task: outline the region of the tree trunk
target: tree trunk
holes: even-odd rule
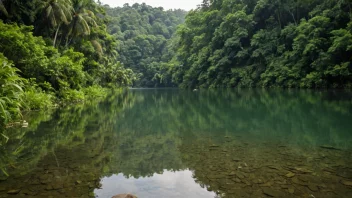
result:
[[[55,47],[58,34],[60,27],[61,24],[59,24],[57,29],[55,35],[53,43],[53,47]]]
[[[294,12],[289,11],[289,12],[291,15],[293,19],[296,26],[297,26],[297,22],[293,13]]]

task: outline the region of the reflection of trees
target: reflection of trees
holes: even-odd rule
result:
[[[319,92],[304,91],[262,90],[211,90],[195,92],[173,89],[159,89],[155,90],[132,90],[128,95],[136,101],[130,108],[126,109],[119,114],[114,129],[117,148],[113,152],[113,163],[110,163],[110,173],[123,173],[127,176],[147,176],[165,169],[178,169],[179,154],[174,149],[185,143],[191,143],[196,139],[202,138],[207,144],[218,143],[216,136],[220,137],[229,136],[243,136],[264,139],[270,138],[295,144],[314,146],[325,144],[329,144],[340,147],[346,147],[351,140],[351,135],[346,131],[346,127],[351,117],[351,112],[347,110],[351,107],[351,101],[343,99],[349,97],[335,98],[344,93],[329,92],[325,91]]]
[[[40,112],[25,118],[30,123],[29,128],[13,129],[5,132],[12,139],[0,149],[0,167],[10,175],[25,175],[42,174],[38,168],[46,166],[54,167],[58,164],[63,168],[82,174],[72,175],[64,182],[74,185],[79,181],[86,184],[90,183],[90,190],[97,185],[99,177],[122,173],[127,177],[144,177],[159,173],[165,169],[176,170],[187,168],[194,170],[200,183],[214,188],[215,184],[207,182],[205,175],[201,173],[197,161],[203,164],[205,168],[213,162],[204,163],[208,158],[214,160],[221,155],[211,155],[207,152],[212,144],[221,145],[225,136],[231,138],[251,138],[267,140],[271,138],[288,143],[315,146],[323,144],[328,144],[342,148],[346,148],[350,145],[352,136],[347,129],[351,119],[351,109],[352,103],[348,93],[299,91],[265,90],[201,90],[197,92],[173,89],[162,89],[158,90],[132,90],[109,96],[106,100],[71,106],[51,112]],[[188,147],[187,145],[194,145],[196,149]],[[6,178],[0,170],[1,178]],[[225,152],[220,153],[226,156]]]
[[[325,143],[341,147],[347,146],[352,137],[347,130],[352,114],[351,110],[352,102],[350,93],[343,92],[284,90],[203,90],[196,92],[192,92],[184,90],[162,90],[135,90],[130,93],[138,101],[132,109],[123,112],[124,117],[120,119],[118,131],[130,130],[136,137],[147,132],[175,133],[180,132],[188,137],[192,133],[216,133],[252,136],[258,138],[280,138],[285,141],[293,143],[316,145]]]
[[[158,98],[153,91],[140,94],[133,91],[128,94],[136,101],[131,108],[125,108],[124,111],[117,115],[117,121],[113,129],[114,141],[112,144],[116,145],[112,151],[112,160],[109,164],[109,171],[106,171],[106,175],[122,173],[127,177],[133,176],[137,178],[151,176],[155,173],[162,173],[164,169],[171,170],[178,170],[184,168],[178,155],[177,147],[180,145],[181,141],[178,137],[176,126],[173,122],[170,122],[170,118],[175,115],[173,110],[167,107],[167,94],[163,95]]]
[[[118,95],[115,94],[103,102],[99,101],[94,101],[83,104],[74,105],[59,109],[54,112],[38,112],[37,114],[29,115],[26,119],[30,123],[28,128],[14,128],[8,129],[5,133],[10,137],[10,141],[0,148],[0,167],[8,174],[16,174],[19,172],[23,174],[30,171],[35,168],[39,160],[45,156],[53,154],[55,150],[58,146],[63,146],[73,148],[76,146],[84,144],[88,141],[87,139],[94,137],[104,137],[105,133],[115,120],[106,111],[118,113],[128,101],[126,94],[118,93]]]
[[[132,176],[136,178],[141,177],[146,177],[151,176],[155,173],[161,174],[165,169],[170,170],[179,170],[183,167],[180,160],[178,155],[177,144],[179,144],[179,141],[175,141],[175,137],[173,133],[169,133],[162,135],[146,135],[138,137],[134,137],[126,133],[123,135],[119,136],[119,142],[118,146],[115,151],[113,151],[111,164],[109,162],[109,171],[107,175],[113,174],[122,173],[127,177]]]

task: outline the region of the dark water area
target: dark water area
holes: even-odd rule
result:
[[[352,93],[341,91],[257,90],[242,89],[238,90],[202,90],[196,91],[172,89],[131,89],[112,95],[105,100],[85,103],[49,111],[27,113],[25,117],[29,124],[27,128],[20,127],[8,129],[2,133],[11,138],[7,141],[0,135],[0,197],[111,197],[117,194],[130,193],[142,198],[147,197],[188,197],[192,198],[231,197],[330,197],[343,198],[352,197]]]

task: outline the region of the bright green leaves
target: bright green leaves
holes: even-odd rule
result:
[[[22,90],[24,79],[20,78],[18,74],[19,70],[15,68],[9,60],[0,52],[0,126],[16,118],[20,117],[20,108],[22,104],[21,98],[23,93],[23,88]]]
[[[334,36],[331,37],[332,41],[332,45],[330,47],[328,51],[330,53],[338,53],[348,51],[352,51],[352,31],[349,31],[345,29],[341,29],[337,30],[334,30],[330,33]],[[352,22],[351,23],[352,25]]]
[[[0,17],[4,22],[0,20],[0,83],[0,106],[0,125],[6,122],[19,117],[21,108],[29,110],[50,108],[59,99],[63,99],[67,102],[83,100],[87,98],[86,94],[98,94],[99,90],[104,86],[114,87],[119,86],[130,86],[137,78],[133,71],[125,68],[119,63],[118,44],[116,38],[107,32],[108,18],[105,14],[105,8],[99,5],[94,0],[35,0],[31,1],[17,0],[0,0]],[[156,38],[152,39],[160,46],[165,45],[165,39]]]
[[[85,74],[83,70],[84,54],[77,52],[75,52],[71,49],[63,52],[62,56],[58,57],[55,57],[52,59],[48,69],[50,69],[46,75],[51,78],[49,80],[55,89],[59,90],[78,89],[78,90],[85,85],[86,80],[85,79]]]

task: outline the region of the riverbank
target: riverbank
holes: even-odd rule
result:
[[[8,141],[10,139],[11,135],[6,134],[5,131],[12,127],[19,128],[29,128],[32,124],[29,117],[35,113],[46,113],[51,114],[55,109],[62,108],[79,105],[80,106],[91,103],[98,103],[102,101],[107,99],[109,96],[119,94],[123,92],[124,88],[104,88],[94,86],[96,87],[89,87],[80,91],[74,96],[63,98],[54,98],[52,95],[43,93],[39,95],[46,97],[49,100],[40,100],[43,98],[33,97],[28,100],[23,101],[24,103],[29,102],[25,106],[28,108],[23,108],[20,113],[20,117],[4,124],[4,122],[0,130],[0,139],[3,143]]]

